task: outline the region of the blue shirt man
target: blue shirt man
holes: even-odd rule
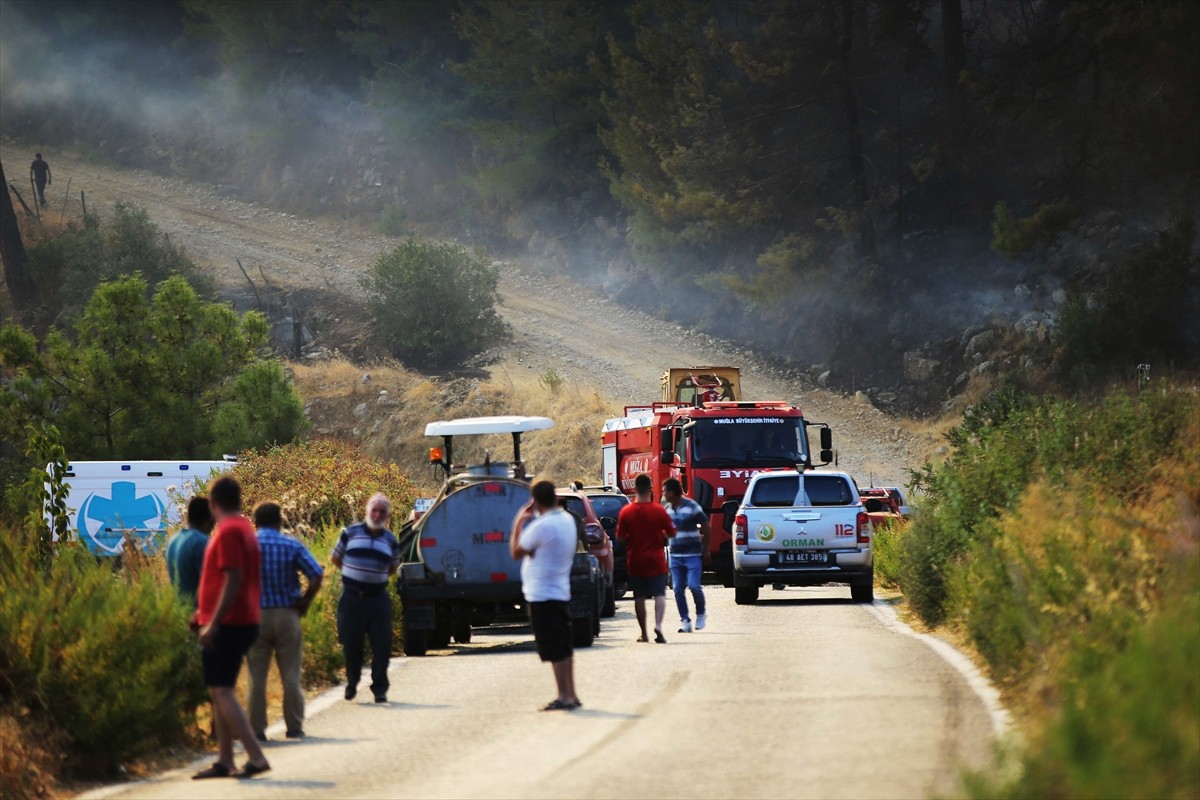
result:
[[[696,606],[695,630],[702,630],[706,625],[706,604],[701,582],[703,564],[710,559],[709,546],[710,528],[707,515],[695,501],[684,496],[681,483],[675,478],[665,480],[662,486],[663,505],[671,517],[676,529],[676,535],[669,542],[669,562],[677,607],[681,618],[680,633],[690,633],[693,629],[685,591],[690,589]]]
[[[173,537],[167,546],[166,555],[169,578],[179,595],[188,601],[194,610],[197,605],[197,595],[204,557],[214,523],[207,497],[194,497],[189,500],[186,516],[186,527]]]
[[[249,696],[248,709],[251,726],[260,741],[266,741],[267,714],[266,685],[272,654],[278,663],[283,690],[283,711],[288,739],[304,737],[305,700],[301,680],[303,636],[301,621],[319,590],[323,579],[323,568],[299,540],[281,533],[282,517],[280,506],[272,501],[256,505],[253,513],[260,553],[260,602],[261,610],[259,634],[246,656],[249,676]],[[302,593],[299,575],[305,576],[307,587]]]

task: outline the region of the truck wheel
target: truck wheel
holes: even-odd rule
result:
[[[756,605],[758,598],[759,588],[756,584],[749,586],[735,586],[735,603],[738,605]]]
[[[603,610],[601,616],[607,618],[615,617],[616,609],[615,601],[616,603],[615,589],[614,585],[609,584],[605,589]]]
[[[471,640],[471,626],[469,618],[455,618],[453,626],[453,638],[456,643],[461,644],[468,644]]]
[[[850,583],[851,593],[853,602],[860,603],[872,603],[874,599],[873,590],[873,573],[869,578],[861,582]]]
[[[427,631],[410,629],[406,627],[404,630],[404,638],[403,649],[406,656],[411,656],[418,657],[427,655],[428,643]]]
[[[590,614],[586,617],[572,619],[573,646],[577,648],[584,648],[592,646],[595,636],[595,614]]]

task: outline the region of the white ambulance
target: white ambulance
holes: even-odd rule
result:
[[[69,462],[64,479],[67,489],[66,505],[69,515],[69,530],[94,553],[101,556],[117,556],[123,549],[125,532],[143,541],[143,548],[153,548],[162,542],[169,528],[180,524],[188,500],[196,493],[203,493],[205,484],[213,475],[231,469],[237,461],[233,456],[226,456],[224,460],[124,461],[91,461]],[[54,469],[54,464],[48,464],[47,475]]]

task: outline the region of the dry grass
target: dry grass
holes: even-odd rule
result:
[[[461,417],[503,415],[547,416],[555,421],[555,428],[522,437],[522,457],[531,472],[561,484],[577,478],[594,483],[600,472],[599,433],[596,421],[619,414],[622,408],[569,380],[552,389],[538,380],[538,376],[525,371],[511,372],[499,368],[490,379],[433,380],[386,361],[365,368],[345,361],[328,361],[317,364],[291,364],[292,374],[316,432],[356,441],[372,456],[395,463],[405,470],[422,491],[431,492],[440,485],[440,475],[428,465],[428,448],[441,445],[441,441],[424,435],[425,425],[431,421]],[[494,461],[511,459],[511,436],[464,437],[455,441],[455,463],[479,462],[489,450]]]
[[[935,417],[924,419],[899,418],[897,422],[919,445],[913,452],[913,462],[918,465],[927,461],[936,465],[945,459],[945,451],[939,452],[945,445],[945,434],[962,422],[965,409],[981,401],[993,388],[992,380],[985,376],[972,376],[962,393],[956,397],[954,406],[949,410]]]

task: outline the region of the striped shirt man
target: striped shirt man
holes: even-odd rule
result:
[[[332,554],[337,564],[340,560],[343,586],[360,591],[381,587],[387,584],[389,576],[400,565],[401,557],[398,541],[392,533],[384,527],[373,534],[364,523],[357,523],[344,528]]]

